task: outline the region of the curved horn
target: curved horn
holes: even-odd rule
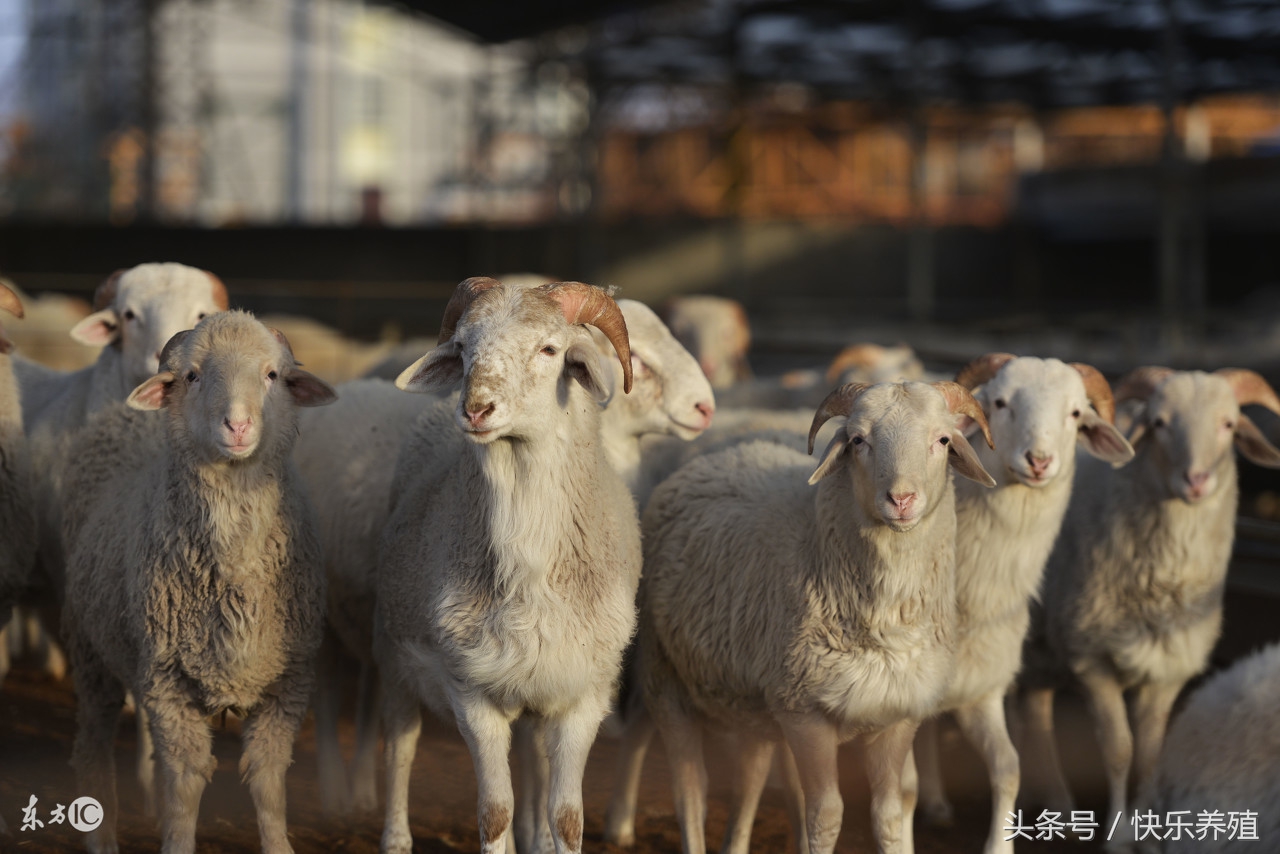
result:
[[[109,307],[114,303],[120,278],[128,271],[124,269],[119,269],[114,272],[95,289],[92,302],[93,311],[97,312]]]
[[[1084,363],[1073,362],[1068,365],[1076,370],[1083,380],[1088,400],[1100,416],[1108,422],[1114,424],[1115,412],[1115,400],[1109,384],[1101,372],[1092,366]]]
[[[441,328],[438,343],[443,344],[453,337],[458,322],[470,304],[482,293],[500,284],[497,280],[487,277],[472,277],[465,280],[458,285],[446,306],[441,323]]]
[[[1016,358],[1014,354],[1002,352],[990,352],[973,360],[962,368],[956,375],[955,382],[970,391],[991,380],[1006,363]]]
[[[191,330],[183,330],[174,334],[166,343],[162,349],[159,359],[159,365],[161,370],[170,370],[168,363],[169,359],[187,336],[193,331]]]
[[[538,288],[558,303],[567,322],[571,324],[589,324],[599,329],[613,345],[622,366],[624,378],[623,386],[624,394],[632,390],[632,368],[628,333],[624,317],[616,303],[603,289],[579,282],[560,282],[545,285]]]
[[[211,281],[212,293],[212,298],[214,302],[221,310],[226,311],[229,307],[229,299],[227,290],[225,285],[219,277],[208,271],[202,271],[208,276]]]
[[[1280,415],[1280,400],[1273,389],[1262,376],[1251,370],[1236,368],[1224,368],[1215,372],[1215,375],[1225,378],[1229,384],[1237,401],[1240,406],[1252,404],[1260,405]]]
[[[977,423],[983,434],[989,448],[994,448],[994,444],[986,417],[981,407],[968,389],[956,382],[941,381],[930,383],[932,387],[938,390],[946,400],[948,408],[952,413],[967,416]]]
[[[859,367],[873,367],[883,356],[885,348],[872,343],[861,343],[848,346],[839,352],[827,369],[826,378],[829,383],[837,382],[850,368]]]
[[[816,411],[808,436],[808,453],[812,454],[816,437],[822,426],[832,417],[849,415],[856,400],[872,384],[855,382],[843,385],[828,394]]]
[[[24,317],[24,309],[20,299],[13,290],[2,282],[0,282],[0,308],[19,318]]]
[[[1147,400],[1159,385],[1174,372],[1171,368],[1156,366],[1145,366],[1134,369],[1120,379],[1113,398],[1117,404],[1131,399]]]

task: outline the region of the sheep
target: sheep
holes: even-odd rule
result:
[[[1018,758],[1005,724],[1003,698],[1020,668],[1022,643],[1029,623],[1029,602],[1039,589],[1042,573],[1068,505],[1076,463],[1076,446],[1114,465],[1130,461],[1134,451],[1111,423],[1115,406],[1110,388],[1098,370],[1084,364],[992,353],[975,360],[960,371],[956,382],[972,390],[986,415],[995,441],[995,451],[977,447],[979,458],[998,483],[989,491],[963,479],[956,484],[957,547],[956,551],[957,626],[955,659],[948,688],[936,710],[954,713],[965,735],[984,757],[993,789],[991,824],[984,852],[1013,854],[1013,843],[1005,840],[1004,823],[1015,804],[1019,780]],[[915,753],[919,767],[921,807],[926,816],[942,823],[951,819],[937,763],[936,723],[928,720],[917,733]]]
[[[377,576],[373,650],[383,684],[388,801],[381,850],[396,854],[412,850],[407,809],[408,777],[420,727],[420,704],[456,721],[475,762],[479,786],[478,815],[482,852],[505,853],[514,809],[508,755],[512,723],[525,714],[548,747],[550,780],[546,818],[557,853],[582,850],[582,783],[587,753],[613,694],[622,654],[633,632],[641,558],[635,505],[620,476],[610,467],[601,444],[599,402],[608,396],[608,381],[584,324],[595,325],[611,340],[622,368],[624,393],[632,387],[632,366],[624,317],[605,292],[580,283],[557,283],[535,288],[512,287],[487,278],[463,281],[446,310],[438,347],[403,372],[396,385],[408,391],[431,392],[461,383],[460,396],[429,408],[400,452]]]
[[[711,727],[738,735],[741,788],[724,850],[743,852],[775,740],[783,739],[794,755],[805,806],[801,850],[831,852],[844,810],[835,777],[838,742],[867,734],[867,763],[873,791],[873,827],[881,852],[905,851],[903,777],[916,726],[935,709],[948,680],[954,644],[956,511],[948,468],[989,487],[994,485],[956,421],[971,417],[990,443],[984,413],[966,389],[953,383],[852,384],[832,391],[813,419],[810,438],[834,415],[847,417],[812,475],[807,456],[773,442],[748,443],[696,458],[657,488],[643,514],[645,570],[637,667],[646,705],[666,743],[685,852],[703,852],[706,778],[701,755],[702,730]]]
[[[379,536],[389,509],[389,495],[399,448],[430,401],[419,395],[406,395],[387,382],[363,380],[340,385],[341,399],[333,406],[303,413],[304,429],[295,450],[295,460],[316,504],[330,588],[329,618],[338,648],[322,653],[317,708],[317,749],[323,802],[331,810],[376,808],[375,759],[375,681],[372,674],[373,568],[376,563]],[[715,409],[714,394],[694,358],[677,342],[653,311],[639,301],[617,300],[629,332],[633,386],[630,394],[613,393],[604,406],[600,422],[606,457],[634,493],[640,473],[640,438],[649,434],[672,435],[679,441],[691,441],[710,425]],[[333,669],[343,651],[362,663],[357,714],[357,746],[349,793],[344,778],[337,736],[337,695]],[[592,327],[591,335],[614,389],[620,389],[625,378],[607,336]]]
[[[8,280],[0,279],[0,283],[12,289],[23,305],[24,313],[20,322],[13,325],[6,331],[15,348],[25,358],[57,370],[78,370],[91,364],[99,355],[99,350],[68,341],[67,331],[92,312],[91,304],[84,299],[55,292],[43,292],[34,296],[24,293]]]
[[[68,468],[64,532],[68,555],[64,621],[78,701],[78,728],[72,757],[81,791],[100,800],[105,817],[87,841],[90,852],[115,852],[117,806],[112,738],[126,689],[148,714],[164,791],[161,814],[163,852],[193,852],[199,799],[216,766],[206,717],[230,710],[244,719],[241,771],[255,802],[263,851],[275,854],[292,851],[286,836],[284,783],[294,737],[308,706],[313,679],[311,662],[322,628],[324,583],[314,522],[288,459],[297,430],[296,407],[322,405],[334,399],[332,388],[296,366],[286,339],[245,312],[214,313],[191,330],[177,333],[161,352],[159,372],[139,385],[122,405],[102,411],[84,428]]]
[[[1157,759],[1171,707],[1185,682],[1203,670],[1220,631],[1224,579],[1233,541],[1238,489],[1232,443],[1252,463],[1280,468],[1280,455],[1240,408],[1255,403],[1280,413],[1280,400],[1258,373],[1229,367],[1213,374],[1142,367],[1122,379],[1115,398],[1142,402],[1128,435],[1137,455],[1130,465],[1116,470],[1106,463],[1083,459],[1078,466],[1072,500],[1046,570],[1042,615],[1037,613],[1026,647],[1023,706],[1026,768],[1044,769],[1045,778],[1027,776],[1030,801],[1069,811],[1072,800],[1061,775],[1052,741],[1052,705],[1055,689],[1068,677],[1083,687],[1096,726],[1109,785],[1110,817],[1125,815],[1131,768],[1135,788],[1141,792]],[[1132,827],[1122,821],[1115,845],[1132,842]],[[1125,691],[1133,691],[1133,733],[1126,717]]]
[[[751,342],[751,332],[746,312],[741,303],[730,299],[705,295],[674,297],[664,306],[662,318],[675,336],[695,357],[715,390],[720,391],[751,377],[751,372],[746,358]]]
[[[34,515],[31,497],[31,471],[22,419],[20,393],[13,373],[11,352],[14,347],[4,330],[0,328],[0,531],[4,532],[0,542],[0,617],[7,620],[26,585],[34,562],[36,545]],[[24,313],[21,301],[11,289],[0,282],[0,309],[20,319]],[[9,639],[0,637],[7,650]],[[6,673],[0,670],[0,682]]]
[[[721,405],[727,408],[750,408],[781,409],[804,408],[812,412],[831,388],[851,382],[879,383],[908,380],[923,381],[927,379],[923,365],[912,349],[904,344],[888,347],[863,342],[850,345],[841,350],[826,368],[795,370],[773,378],[756,378],[741,382],[721,391],[719,397]]]
[[[1273,643],[1206,681],[1190,696],[1170,727],[1152,778],[1152,790],[1146,799],[1160,817],[1184,810],[1183,821],[1193,825],[1201,824],[1201,812],[1216,811],[1226,826],[1225,811],[1254,811],[1256,840],[1230,839],[1207,828],[1191,836],[1185,831],[1170,832],[1162,843],[1154,843],[1150,850],[1167,854],[1243,854],[1260,850],[1259,842],[1280,840],[1280,776],[1275,772],[1280,759],[1280,716],[1275,715],[1280,703],[1280,645]]]

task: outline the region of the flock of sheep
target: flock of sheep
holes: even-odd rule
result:
[[[1054,692],[1070,684],[1084,690],[1098,730],[1114,816],[1133,809],[1257,810],[1260,839],[1280,840],[1279,654],[1274,648],[1205,683],[1165,732],[1180,689],[1206,668],[1218,631],[1238,494],[1235,450],[1256,464],[1280,468],[1280,453],[1240,409],[1256,403],[1280,414],[1276,393],[1253,371],[1182,372],[1140,367],[1113,388],[1089,365],[991,352],[948,379],[929,379],[908,348],[851,347],[828,368],[767,380],[748,376],[746,315],[728,301],[690,297],[661,318],[643,305],[585,284],[466,279],[447,305],[437,346],[416,360],[334,388],[301,367],[285,335],[231,306],[226,289],[214,275],[178,264],[145,264],[110,276],[71,336],[105,347],[92,366],[66,373],[25,360],[0,333],[0,614],[21,602],[64,640],[79,706],[73,759],[82,791],[102,801],[106,819],[86,840],[94,854],[119,851],[113,731],[130,694],[139,724],[138,777],[168,852],[194,852],[200,796],[215,767],[209,718],[230,711],[243,720],[241,772],[254,800],[264,852],[286,853],[285,776],[301,720],[314,708],[322,795],[332,809],[376,809],[379,732],[385,744],[384,852],[412,851],[407,789],[424,707],[457,725],[476,765],[480,843],[487,854],[582,851],[585,760],[604,718],[614,711],[623,729],[617,787],[604,825],[609,842],[633,845],[641,763],[654,731],[663,735],[685,852],[705,851],[705,740],[727,743],[739,776],[723,851],[747,852],[758,800],[775,765],[801,852],[832,852],[844,816],[835,763],[841,742],[864,738],[874,837],[881,852],[911,852],[913,811],[943,823],[952,817],[938,767],[936,717],[949,712],[986,762],[993,794],[986,854],[1014,851],[1004,827],[1021,798],[1069,816],[1073,803],[1052,739]],[[338,745],[339,675],[350,664],[360,669],[356,754],[348,769]],[[1157,851],[1227,851],[1232,841],[1143,841]],[[21,317],[18,296],[0,285],[0,309]],[[1019,712],[1020,749],[1011,737],[1005,702]],[[1112,847],[1137,843],[1124,820]],[[521,754],[518,800],[508,761]]]

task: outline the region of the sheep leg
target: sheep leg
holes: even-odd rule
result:
[[[1172,707],[1182,688],[1183,682],[1147,683],[1139,687],[1134,698],[1134,787],[1137,792],[1144,791],[1153,774],[1159,757]]]
[[[286,805],[286,771],[292,761],[292,746],[306,709],[312,686],[308,677],[299,676],[292,680],[280,694],[269,697],[246,718],[242,731],[243,750],[239,768],[243,780],[248,784],[257,816],[263,854],[292,854],[292,848],[287,838]]]
[[[891,725],[867,739],[866,762],[872,797],[871,811],[873,832],[880,854],[910,854],[903,833],[904,824],[903,777],[905,765],[910,756],[912,744],[919,721],[905,720]]]
[[[1119,816],[1116,832],[1107,848],[1117,850],[1127,850],[1125,846],[1132,841],[1132,829],[1126,820],[1128,779],[1133,756],[1133,743],[1122,686],[1110,675],[1089,667],[1078,674],[1085,691],[1094,721],[1109,787],[1109,811],[1106,825],[1109,829]]]
[[[734,798],[722,850],[722,854],[745,854],[749,851],[752,828],[762,793],[767,780],[775,749],[774,742],[743,731],[739,736],[737,755],[738,775],[734,782]]]
[[[346,813],[350,807],[350,794],[347,788],[346,772],[342,758],[339,737],[339,719],[342,694],[340,680],[343,658],[339,642],[327,626],[316,661],[316,691],[314,704],[315,720],[315,742],[317,769],[322,806],[329,813]]]
[[[360,665],[356,715],[356,744],[352,767],[351,786],[352,805],[358,811],[373,811],[377,809],[377,782],[378,719],[380,715],[381,695],[381,685],[376,666],[370,662],[364,662]]]
[[[514,749],[519,758],[521,781],[514,829],[515,847],[520,854],[528,854],[553,850],[554,845],[546,818],[548,806],[550,769],[547,754],[545,725],[543,721],[526,716],[518,720],[513,727]]]
[[[589,752],[601,723],[608,711],[609,702],[607,694],[599,697],[589,697],[581,701],[567,713],[548,722],[547,731],[547,752],[550,758],[550,785],[546,816],[552,828],[556,854],[577,854],[582,851],[583,831],[583,815],[582,784]]]
[[[382,708],[385,745],[386,785],[386,801],[384,827],[380,850],[384,854],[411,854],[412,840],[408,817],[408,790],[411,768],[421,728],[421,712],[418,703],[399,686],[388,681]]]
[[[684,854],[706,854],[705,832],[707,776],[703,751],[703,735],[701,725],[686,710],[679,698],[667,694],[652,699],[650,710],[657,728],[661,732],[667,755],[671,775],[676,815],[681,831]]]
[[[785,741],[777,746],[775,753],[783,778],[785,805],[792,828],[796,854],[805,854],[808,850],[808,841],[804,795],[795,758]]]
[[[1024,789],[1024,802],[1028,805],[1045,807],[1068,816],[1074,809],[1074,801],[1063,773],[1057,750],[1054,728],[1054,688],[1035,688],[1026,690],[1023,697],[1021,721],[1022,744],[1021,755],[1026,772],[1027,784]]]
[[[152,817],[157,816],[157,808],[155,790],[155,766],[154,747],[151,735],[151,730],[145,709],[136,703],[134,711],[137,737],[137,760],[136,775],[143,797],[145,815]]]
[[[1008,733],[1004,714],[1003,691],[988,694],[976,703],[956,710],[956,718],[967,739],[975,746],[982,756],[987,767],[992,788],[992,814],[984,854],[1013,854],[1014,848],[1012,842],[1006,842],[1004,829],[1007,816],[1014,811],[1019,785],[1019,759]]]
[[[935,718],[924,721],[917,732],[913,751],[919,782],[919,802],[923,816],[929,824],[944,827],[952,825],[954,820],[953,808],[947,798],[940,764],[939,741],[939,721]]]
[[[124,689],[109,673],[100,658],[89,650],[84,642],[73,638],[76,662],[73,674],[77,699],[77,733],[73,747],[72,764],[76,768],[79,793],[97,798],[103,809],[103,822],[88,835],[87,844],[90,854],[115,854],[119,851],[116,833],[118,807],[113,742],[124,697]]]
[[[625,847],[635,845],[635,823],[641,775],[645,758],[655,730],[652,718],[642,702],[636,701],[628,709],[618,753],[617,782],[607,813],[604,836],[606,842]]]
[[[168,684],[161,686],[148,686],[147,690],[134,691],[138,707],[145,707],[150,721],[163,794],[160,799],[162,854],[194,854],[197,817],[202,794],[216,767],[216,761],[212,753],[212,734],[201,712],[184,700],[177,686]]]
[[[913,746],[909,751],[903,766],[901,780],[903,827],[903,851],[908,852],[914,852],[914,821],[915,811],[919,798],[919,779],[916,759]]]
[[[843,802],[839,792],[837,758],[839,741],[837,728],[823,717],[811,716],[788,718],[780,722],[788,745],[793,753],[806,809],[805,821],[809,854],[830,854],[834,849],[842,821]],[[892,832],[895,837],[900,834],[900,827]],[[903,756],[899,757],[898,774]]]
[[[478,813],[482,854],[506,854],[514,807],[514,799],[509,761],[512,733],[511,722],[507,715],[484,698],[456,693],[450,699],[459,729],[472,757],[478,783]]]

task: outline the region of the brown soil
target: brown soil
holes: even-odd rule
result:
[[[38,817],[45,822],[55,803],[67,804],[77,796],[74,776],[68,765],[75,725],[74,697],[68,681],[54,682],[28,666],[17,666],[0,692],[0,813],[8,823],[11,836],[0,836],[0,850],[43,854],[84,851],[83,835],[63,823],[32,831],[20,831],[22,811],[33,793],[38,797]],[[468,752],[454,730],[427,717],[413,772],[410,812],[417,853],[478,851],[474,776]],[[298,740],[289,779],[289,832],[297,854],[327,852],[376,853],[382,826],[381,814],[344,818],[326,814],[319,802],[312,728],[309,720]],[[239,854],[259,851],[252,803],[236,772],[239,748],[233,719],[214,741],[219,768],[202,801],[197,843],[202,854]],[[953,829],[918,828],[916,839],[919,854],[946,854],[981,851],[987,823],[986,781],[981,763],[954,730],[944,731],[943,758],[959,821]],[[635,854],[681,851],[661,746],[656,743],[645,770]],[[154,823],[142,814],[140,795],[133,777],[134,720],[127,713],[122,719],[118,741],[121,812],[119,836],[122,852],[158,852],[159,838]],[[1102,809],[1096,749],[1079,706],[1071,703],[1060,714],[1067,766],[1083,808]],[[586,810],[585,851],[624,852],[602,842],[602,820],[612,787],[616,742],[601,736],[592,754],[584,783]],[[843,854],[874,851],[868,828],[868,794],[855,747],[842,752],[842,789],[845,799],[845,820],[837,848]],[[753,852],[784,852],[790,849],[788,822],[778,792],[767,791],[754,829]],[[727,781],[722,764],[711,764],[713,787],[707,833],[713,850],[718,846],[727,818]],[[1086,843],[1019,842],[1019,854],[1083,854],[1101,849]],[[348,724],[342,733],[349,752],[352,732]]]

